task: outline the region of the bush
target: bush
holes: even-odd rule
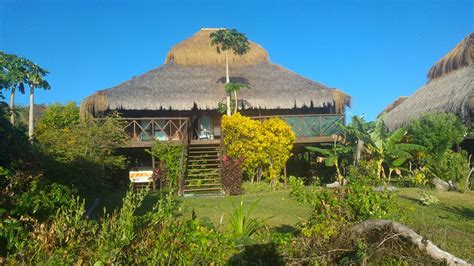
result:
[[[461,143],[467,131],[466,127],[462,123],[459,118],[452,114],[430,114],[432,115],[427,115],[419,119],[413,121],[407,126],[408,133],[412,138],[413,143],[419,144],[426,148],[426,152],[429,154],[434,154],[441,155],[454,146]]]
[[[392,208],[392,200],[393,196],[391,192],[384,190],[379,192],[375,191],[375,185],[378,179],[353,177],[348,177],[348,185],[334,189],[310,188],[303,187],[303,181],[290,176],[290,195],[298,201],[306,203],[311,205],[313,209],[310,219],[302,225],[301,230],[304,236],[309,237],[315,237],[323,241],[328,241],[346,226],[355,223],[372,218],[383,218],[387,216]],[[373,176],[376,176],[374,172]]]
[[[116,184],[117,180],[113,178],[117,172],[125,167],[126,160],[124,156],[116,155],[116,150],[125,142],[125,136],[123,132],[123,124],[118,115],[114,114],[106,118],[99,120],[89,117],[79,120],[79,108],[72,103],[65,105],[53,105],[46,108],[44,116],[38,121],[36,135],[37,145],[43,156],[44,174],[51,180],[78,188],[81,195],[86,195],[94,192],[98,193],[104,184]]]
[[[217,232],[212,226],[206,225],[195,219],[186,220],[177,218],[179,214],[171,195],[157,202],[152,211],[142,216],[135,215],[135,211],[139,207],[148,191],[144,190],[139,192],[129,191],[124,199],[122,208],[109,215],[105,214],[99,221],[84,219],[84,203],[76,199],[71,198],[69,203],[59,208],[55,215],[45,222],[33,224],[33,229],[29,234],[17,239],[21,244],[17,251],[9,255],[7,263],[16,264],[95,264],[99,265],[108,264],[199,264],[224,264],[236,250],[231,238],[222,233]]]
[[[469,189],[473,184],[471,178],[470,184],[467,183],[467,179],[470,171],[468,157],[467,152],[463,151],[459,153],[454,152],[450,150],[448,150],[441,155],[435,155],[427,156],[426,161],[426,165],[429,170],[431,177],[437,177],[445,181],[451,181],[456,183],[460,186],[457,188],[463,191]]]
[[[149,153],[160,161],[164,163],[164,175],[169,185],[173,190],[177,190],[180,168],[182,145],[175,145],[167,143],[163,143],[158,140],[151,149],[146,151]],[[186,156],[183,159],[183,166],[186,162]]]
[[[404,184],[413,187],[425,187],[428,183],[429,170],[425,167],[415,169],[401,180],[407,184]]]
[[[256,178],[258,182],[262,175],[266,178],[271,181],[272,185],[276,185],[280,176],[281,172],[284,168],[289,157],[290,157],[293,144],[296,138],[290,126],[279,118],[272,118],[262,122],[254,120],[237,113],[231,116],[223,116],[222,125],[227,155],[233,158],[243,158],[242,168],[252,181]]]

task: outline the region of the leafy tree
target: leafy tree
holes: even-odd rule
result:
[[[408,133],[411,137],[414,143],[424,146],[428,154],[433,154],[442,155],[449,149],[458,144],[461,143],[467,131],[467,129],[462,123],[459,118],[452,114],[431,114],[415,120],[410,123],[407,128],[408,129]]]
[[[48,106],[44,111],[41,118],[37,124],[37,130],[46,130],[51,128],[60,129],[72,126],[78,125],[80,122],[79,108],[74,102],[70,102],[66,104],[53,104]]]
[[[226,69],[226,84],[230,83],[229,68],[228,51],[232,50],[234,54],[239,55],[243,55],[247,53],[250,49],[248,40],[245,35],[239,32],[235,29],[220,29],[210,34],[211,42],[211,46],[215,46],[218,53],[224,51],[225,55]],[[235,103],[235,110],[237,110],[237,90],[229,90],[226,88],[227,95],[226,97],[227,115],[231,115],[230,96],[231,91],[235,92],[234,93]]]
[[[125,167],[125,157],[115,154],[116,150],[124,144],[125,138],[123,130],[123,123],[118,116],[114,114],[102,120],[98,120],[88,117],[79,120],[79,109],[73,102],[66,105],[55,104],[47,108],[44,115],[38,122],[36,137],[38,149],[44,154],[44,166],[45,174],[51,179],[56,182],[75,185],[85,193],[97,191],[103,184],[115,182],[112,178],[117,171]]]

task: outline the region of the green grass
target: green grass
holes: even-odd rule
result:
[[[420,192],[425,190],[410,188],[403,188],[398,193],[398,208],[397,212],[402,214],[400,221],[412,228],[418,233],[436,244],[440,248],[460,257],[474,262],[474,192],[465,193],[429,191],[439,199],[439,203],[434,206],[424,206],[419,203]]]
[[[403,188],[397,191],[397,208],[394,214],[394,219],[407,225],[423,236],[432,241],[442,249],[462,258],[474,261],[474,193],[442,192],[431,191],[440,201],[438,205],[424,206],[418,201],[421,189]],[[224,226],[228,225],[228,216],[236,205],[243,199],[244,205],[250,207],[253,202],[260,200],[253,213],[253,217],[265,219],[271,217],[266,223],[271,231],[285,232],[292,231],[298,222],[309,217],[311,210],[309,206],[301,205],[289,197],[288,191],[283,190],[277,191],[271,191],[260,185],[252,189],[248,188],[249,184],[245,184],[247,194],[241,196],[204,198],[206,197],[176,197],[184,211],[183,217],[191,217],[193,211],[198,218],[207,220],[218,226],[222,217]],[[125,192],[116,192],[105,196],[102,200],[102,204],[109,209],[115,208],[120,205]],[[148,195],[139,211],[140,214],[150,209],[160,196],[160,192],[153,192]]]

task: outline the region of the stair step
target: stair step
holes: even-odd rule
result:
[[[185,180],[186,182],[191,181],[199,181],[197,180],[206,181],[213,181],[220,180],[220,178],[216,178],[202,179],[198,179],[194,178],[196,179],[187,179]]]
[[[219,156],[219,154],[215,153],[217,154],[200,154],[202,155],[189,154],[189,158],[192,159],[210,158],[218,158]]]
[[[197,185],[199,184],[189,184],[185,186],[185,189],[197,187],[197,188],[204,187],[221,187],[221,183],[205,183],[201,184]]]
[[[220,177],[220,172],[191,172],[193,173],[188,173],[187,177],[201,177],[205,176],[214,177]]]
[[[213,188],[209,188],[193,189],[184,189],[185,194],[186,192],[203,191],[214,191],[221,190],[221,187],[215,187]]]
[[[198,166],[202,167],[205,166],[219,166],[222,164],[218,163],[211,164],[213,163],[209,164],[199,164]],[[187,166],[190,167],[192,167],[192,165]]]
[[[210,151],[194,150],[190,150],[189,153],[192,154],[213,154],[211,155],[217,154],[220,152],[218,151]]]
[[[190,164],[193,163],[197,164],[198,163],[213,162],[212,163],[220,162],[220,160],[216,158],[215,159],[211,159],[207,158],[209,159],[195,160],[190,160],[188,161]]]
[[[220,168],[208,168],[204,169],[190,168],[192,169],[188,169],[188,173],[218,173],[220,172]]]
[[[195,146],[191,145],[190,148],[191,149],[195,150],[199,149],[208,150],[210,149],[217,150],[219,149],[219,146]]]

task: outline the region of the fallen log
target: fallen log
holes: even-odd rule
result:
[[[467,262],[447,252],[442,250],[435,245],[430,241],[424,238],[408,227],[400,223],[389,220],[374,219],[370,220],[367,220],[359,224],[353,226],[350,230],[354,233],[360,235],[369,233],[374,230],[382,231],[383,230],[390,230],[407,241],[413,244],[422,252],[423,252],[433,259],[437,261],[446,263],[448,265],[469,265]]]

